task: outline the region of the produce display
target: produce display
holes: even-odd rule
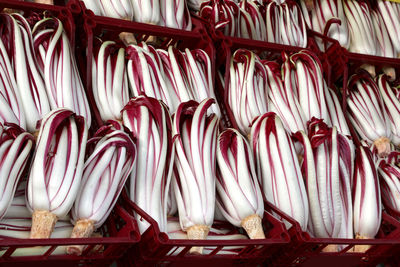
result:
[[[392,149],[391,124],[386,111],[391,111],[391,121],[396,120],[396,96],[385,76],[376,77],[378,83],[365,71],[350,78],[348,86],[348,110],[343,110],[336,94],[324,81],[321,63],[316,55],[306,50],[290,55],[284,54],[281,62],[263,60],[251,51],[239,49],[232,55],[227,86],[227,103],[240,130],[247,135],[251,129],[249,139],[255,156],[257,175],[267,200],[297,221],[302,229],[317,238],[374,238],[381,222],[381,196],[377,169],[380,161],[377,156],[385,158]],[[356,130],[365,146],[356,146],[349,130],[351,126]],[[258,111],[252,115],[251,110],[256,108],[264,101],[266,110],[275,112]],[[323,251],[335,252],[341,250],[339,246],[329,245]],[[355,246],[355,252],[365,252],[369,246]],[[236,110],[247,116],[236,115]],[[239,105],[230,99],[242,101]],[[346,115],[352,125],[347,125]],[[396,123],[392,123],[395,132]],[[372,208],[374,212],[365,212]],[[285,224],[290,227],[290,221]]]
[[[376,254],[392,252],[392,244],[399,244],[400,224],[400,84],[396,76],[399,69],[384,63],[376,67],[370,64],[354,67],[350,59],[338,80],[331,79],[334,58],[326,57],[323,39],[336,39],[334,49],[346,58],[352,52],[395,59],[399,53],[400,4],[382,0],[374,2],[347,0],[288,0],[284,1],[228,0],[176,1],[86,0],[80,3],[83,20],[76,20],[66,5],[64,13],[48,12],[39,13],[7,9],[0,16],[0,107],[0,234],[2,241],[11,243],[0,246],[0,257],[41,256],[89,260],[101,258],[104,250],[121,251],[111,260],[133,259],[143,253],[155,264],[186,258],[191,262],[218,257],[222,259],[251,260],[260,265],[276,261],[282,265],[295,263],[310,247],[313,254],[352,255],[374,259],[371,248],[376,249]],[[136,33],[129,24],[113,29],[96,25],[96,21],[116,21],[105,17],[130,21],[131,25],[155,24],[152,34]],[[203,27],[198,35],[176,40],[172,33],[187,33],[199,25]],[[193,42],[200,39],[213,45],[209,50]],[[133,224],[131,233],[122,229],[127,224]],[[55,245],[40,241],[65,240]],[[313,41],[313,30],[322,34]],[[34,2],[54,5],[51,0]],[[33,242],[21,247],[15,242]],[[76,40],[85,35],[90,35],[84,40]],[[96,238],[106,243],[93,243]]]

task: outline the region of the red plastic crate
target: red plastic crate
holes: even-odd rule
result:
[[[353,239],[340,239],[318,238],[312,238],[307,232],[303,232],[299,224],[289,216],[270,204],[271,210],[289,222],[291,226],[288,230],[291,236],[291,242],[286,249],[282,249],[282,254],[275,258],[274,265],[279,266],[319,266],[323,264],[329,263],[329,266],[376,266],[377,264],[386,262],[393,257],[394,252],[398,252],[400,245],[400,222],[385,212],[382,213],[382,222],[378,233],[375,239],[365,239],[361,240]],[[355,245],[372,245],[365,253],[358,253],[350,252]],[[340,252],[327,252],[321,251],[327,246],[332,244],[342,245]]]
[[[316,248],[318,244],[319,255],[313,251],[311,246],[308,247],[304,257],[296,259],[296,263],[302,263],[301,266],[314,266],[324,262],[330,261],[336,265],[347,266],[375,266],[379,263],[389,262],[393,266],[398,266],[400,263],[400,257],[394,257],[400,251],[400,214],[390,209],[386,208],[382,215],[382,224],[376,239],[370,240],[348,240],[346,244],[346,239],[332,239],[332,243],[328,240],[311,239],[306,243],[314,243]],[[332,53],[328,60],[334,67],[334,76],[333,81],[338,84],[342,82],[342,90],[337,92],[342,100],[343,110],[346,114],[347,106],[348,83],[350,74],[355,73],[360,66],[364,64],[370,64],[375,66],[377,74],[381,73],[383,67],[393,67],[396,72],[396,84],[399,80],[400,70],[400,59],[380,57],[349,52],[343,48],[339,48],[343,51],[336,54],[341,54],[339,58]],[[322,246],[333,243],[347,245],[339,253],[325,253],[321,251]],[[374,246],[365,253],[351,253],[345,252],[360,243]],[[359,137],[345,113],[345,117],[351,133],[355,145],[360,145],[360,141]],[[303,237],[299,236],[299,240],[307,240],[307,236]],[[397,258],[397,262],[392,260]]]
[[[10,266],[26,266],[26,264],[33,264],[43,266],[108,266],[113,262],[121,258],[127,250],[136,244],[140,241],[140,236],[136,222],[132,216],[124,209],[121,206],[117,205],[112,212],[106,222],[99,230],[103,237],[99,238],[78,238],[74,239],[70,238],[44,239],[24,239],[0,238],[0,250],[7,250],[0,258],[0,264]],[[51,255],[56,248],[68,245],[87,245],[81,256],[67,255]],[[14,250],[22,248],[34,247],[37,246],[43,246],[48,247],[43,254],[32,256],[13,256]]]
[[[173,45],[179,49],[183,49],[187,48],[192,49],[203,49],[209,55],[211,62],[213,76],[215,72],[215,51],[211,40],[207,34],[202,22],[196,16],[192,16],[192,22],[193,26],[192,31],[186,31],[154,25],[135,22],[112,18],[99,16],[94,15],[92,11],[87,9],[82,1],[79,2],[82,12],[82,27],[80,31],[79,39],[81,42],[77,44],[80,48],[80,55],[84,84],[86,85],[89,102],[93,110],[95,119],[98,125],[102,125],[101,119],[93,98],[92,87],[92,63],[94,44],[94,38],[99,37],[103,40],[114,40],[118,45],[124,46],[120,40],[118,35],[122,32],[130,32],[134,34],[138,43],[142,41],[146,41],[150,36],[156,36],[161,38],[163,42],[154,46],[157,48],[166,48],[170,45]]]
[[[383,72],[382,68],[387,67],[393,67],[396,73],[396,79],[393,83],[398,84],[400,81],[400,58],[390,58],[361,54],[349,52],[346,49],[342,48],[344,55],[342,65],[342,75],[341,80],[343,84],[342,88],[339,93],[341,94],[343,110],[346,114],[347,108],[348,82],[351,74],[356,73],[362,64],[367,64],[375,66],[377,75]],[[348,125],[353,139],[356,145],[361,145],[360,139],[358,135],[347,116],[345,116]]]
[[[154,221],[149,216],[144,213],[143,218],[152,223],[152,227],[142,235],[140,246],[131,250],[124,258],[123,264],[148,264],[165,263],[169,261],[182,264],[197,262],[199,261],[226,264],[234,261],[250,263],[251,262],[260,263],[278,248],[280,244],[289,242],[288,235],[281,222],[277,220],[268,214],[266,221],[269,227],[269,238],[264,241],[209,241],[169,240],[165,233],[160,233],[158,228]],[[86,9],[81,1],[81,6],[83,13],[83,29],[79,40],[84,41],[79,45],[81,46],[82,56],[85,60],[85,75],[89,98],[92,98],[91,93],[91,72],[93,52],[93,42],[95,37],[100,36],[105,40],[113,40],[122,45],[119,40],[118,36],[120,32],[132,32],[138,41],[145,40],[150,36],[155,36],[160,37],[165,41],[157,47],[165,48],[171,44],[182,49],[187,48],[191,49],[200,48],[206,51],[210,57],[214,74],[215,51],[211,40],[207,34],[202,21],[196,17],[192,17],[193,29],[191,32],[146,24],[126,21],[118,19],[96,16],[91,11]],[[215,246],[213,252],[208,255],[199,256],[195,257],[186,255],[192,246],[200,245]],[[242,245],[246,247],[239,251],[236,257],[214,255],[225,246]],[[129,208],[134,212],[143,212],[133,204]],[[179,248],[185,249],[177,255],[170,255]],[[97,113],[98,124],[101,124]]]
[[[69,238],[61,239],[26,239],[0,238],[0,250],[3,254],[0,257],[0,264],[10,266],[26,266],[27,263],[39,264],[43,266],[74,266],[90,265],[101,266],[108,266],[114,261],[120,258],[130,247],[139,242],[140,236],[136,222],[121,206],[116,206],[104,226],[99,229],[103,237],[99,238],[87,238],[73,239]],[[32,25],[43,17],[55,17],[61,20],[68,36],[71,42],[71,45],[74,49],[75,31],[74,14],[80,11],[80,6],[73,5],[73,1],[67,6],[55,6],[8,0],[0,0],[0,10],[7,8],[22,11],[23,15]],[[68,245],[88,245],[81,256],[63,255],[52,255],[56,248]],[[15,256],[15,250],[23,248],[34,247],[37,246],[43,246],[47,247],[42,254],[21,256]]]
[[[290,240],[289,235],[282,222],[277,219],[268,212],[264,210],[264,215],[263,222],[266,239],[252,240],[194,240],[170,239],[166,233],[160,231],[156,222],[145,212],[132,202],[125,193],[123,197],[125,203],[125,207],[131,215],[137,214],[141,216],[141,220],[147,221],[151,226],[142,234],[139,246],[133,247],[126,255],[120,263],[125,266],[141,266],[145,265],[153,266],[157,265],[180,266],[212,264],[212,266],[231,266],[235,264],[242,264],[248,266],[255,266],[261,264],[268,259],[274,257],[285,246],[287,246]],[[209,247],[212,249],[210,253],[205,253],[202,255],[192,255],[188,254],[189,250],[194,246]],[[216,254],[221,250],[231,246],[243,246],[233,255],[222,255]]]
[[[400,223],[385,212],[382,217],[382,225],[376,240],[336,239],[311,238],[307,233],[302,231],[298,223],[271,204],[269,204],[271,211],[277,214],[291,223],[291,227],[288,230],[291,235],[291,241],[289,245],[281,250],[282,254],[278,254],[268,259],[264,264],[268,265],[285,266],[319,266],[323,264],[330,263],[334,266],[360,266],[358,265],[372,266],[385,261],[391,257],[392,253],[400,248]],[[345,89],[347,88],[348,74],[349,70],[347,64],[347,54],[345,50],[341,48],[337,41],[326,37],[318,33],[310,31],[310,37],[323,39],[326,44],[324,51],[320,51],[315,42],[310,40],[308,49],[317,54],[323,64],[324,76],[331,88],[335,83],[343,83]],[[263,58],[267,57],[279,60],[280,52],[284,51],[288,53],[297,52],[303,48],[300,48],[257,41],[251,41],[239,38],[226,37],[217,32],[214,36],[225,39],[218,43],[224,53],[217,61],[221,69],[229,69],[230,58],[234,51],[239,48],[245,48],[254,51],[258,54],[264,53]],[[346,252],[352,249],[356,245],[362,245],[369,244],[374,246],[365,253],[354,253]],[[228,126],[237,128],[236,122],[229,108],[226,96],[225,94],[224,101],[228,116]],[[340,252],[334,253],[323,252],[322,249],[330,244],[341,244],[343,247]],[[229,80],[229,72],[225,72],[225,89],[220,82],[216,84],[222,92],[226,92]],[[347,102],[344,97],[343,102]]]
[[[228,96],[227,92],[229,86],[230,74],[229,70],[231,57],[236,50],[241,48],[253,51],[263,59],[267,59],[276,60],[282,63],[282,52],[288,53],[289,55],[303,50],[308,50],[314,52],[318,57],[322,64],[324,72],[324,78],[331,83],[332,79],[332,73],[335,68],[329,62],[327,55],[333,54],[337,54],[338,44],[335,40],[327,38],[317,32],[309,30],[307,31],[308,37],[308,44],[307,48],[298,47],[268,42],[235,37],[224,36],[222,32],[208,27],[208,31],[212,38],[218,52],[216,60],[216,70],[225,72],[224,76],[225,86],[223,86],[221,80],[216,78],[216,90],[222,98],[220,105],[223,115],[223,122],[226,127],[232,127],[238,129],[237,124],[228,103]],[[324,45],[326,52],[321,51],[316,43],[315,38],[320,38]]]

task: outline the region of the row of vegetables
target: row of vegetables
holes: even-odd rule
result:
[[[0,18],[5,26],[0,28],[1,95],[0,116],[2,127],[0,150],[3,195],[0,213],[3,217],[4,236],[16,237],[15,230],[23,228],[30,238],[48,238],[63,227],[62,237],[89,237],[106,221],[124,187],[128,190],[130,199],[154,219],[162,232],[168,233],[170,238],[189,239],[247,239],[245,235],[212,229],[215,219],[224,220],[237,227],[242,227],[250,239],[265,239],[262,217],[266,200],[296,220],[312,237],[373,239],[381,224],[382,203],[399,212],[400,153],[395,150],[399,144],[400,94],[388,76],[382,74],[376,77],[362,70],[349,78],[346,108],[342,107],[337,88],[329,88],[323,77],[322,65],[318,57],[308,49],[285,55],[278,61],[267,60],[246,49],[238,49],[232,54],[229,69],[217,76],[230,78],[222,81],[225,91],[214,87],[212,60],[204,50],[196,49],[181,51],[175,47],[155,48],[152,44],[131,42],[123,47],[118,40],[97,40],[92,65],[92,90],[95,106],[90,106],[78,69],[78,65],[62,22],[55,18],[45,18],[32,25],[21,15],[2,13]],[[230,119],[236,129],[225,129],[221,121],[224,111],[229,109]],[[284,17],[302,16],[299,7],[288,2],[279,4],[294,8]],[[66,253],[80,255],[85,248],[81,245],[66,247]],[[150,225],[135,213],[140,232],[144,233]],[[99,113],[104,126],[92,125],[93,110]],[[209,248],[192,247],[190,253],[201,254]],[[226,96],[227,102],[216,102],[216,92]],[[261,7],[262,3],[241,2],[244,10],[246,5]],[[350,135],[350,128],[354,128],[361,142]],[[22,214],[15,216],[15,207],[22,207]],[[363,252],[368,248],[355,246],[355,252]],[[339,246],[329,246],[330,251],[339,251]],[[248,26],[251,12],[242,24]],[[289,43],[303,48],[307,44]],[[111,7],[104,5],[101,9],[110,11]],[[235,253],[230,249],[218,253]],[[280,217],[289,228],[291,223]],[[217,2],[222,5],[231,1]],[[266,30],[256,29],[259,34]]]
[[[221,31],[226,35],[303,47],[307,47],[307,27],[339,41],[342,46],[352,52],[388,57],[396,57],[400,49],[400,41],[397,34],[400,23],[399,17],[400,4],[385,0],[381,0],[374,2],[345,0],[330,0],[284,1],[238,0],[172,1],[137,1],[121,0],[119,1],[102,1],[98,3],[91,1],[84,1],[87,7],[97,15],[107,16],[117,18],[187,30],[191,29],[189,8],[206,20],[216,29]]]
[[[352,52],[386,57],[397,58],[400,48],[398,33],[400,22],[400,4],[393,1],[380,0],[372,2],[368,1],[334,0],[274,1],[242,1],[238,2],[233,0],[223,1],[202,1],[199,14],[218,30],[223,31],[225,35],[247,38],[303,47],[307,47],[307,28],[323,34],[336,40],[345,48]],[[318,43],[322,50],[322,43]]]
[[[226,35],[303,47],[307,47],[307,27],[317,32],[322,33],[334,39],[338,40],[340,44],[351,52],[395,58],[400,51],[400,41],[397,35],[400,23],[400,3],[383,0],[373,2],[348,0],[344,1],[340,0],[274,1],[250,0],[211,0],[165,1],[154,0],[150,1],[110,0],[97,2],[91,1],[84,1],[85,5],[97,15],[110,17],[186,30],[190,31],[192,27],[189,10],[202,17],[216,29],[221,31]],[[46,0],[45,3],[52,3],[52,0]]]
[[[382,0],[374,2],[345,0],[335,0],[323,1],[319,0],[301,1],[239,1],[241,2],[231,1],[204,1],[201,6],[199,15],[208,20],[217,30],[223,31],[225,35],[254,39],[303,47],[307,45],[307,27],[315,31],[326,35],[339,41],[342,46],[352,52],[388,57],[396,57],[399,52],[399,40],[397,35],[399,22],[399,3]]]
[[[189,10],[202,18],[217,31],[221,31],[227,36],[239,37],[307,48],[308,36],[307,29],[311,29],[334,39],[351,52],[393,58],[397,58],[400,51],[400,42],[397,34],[400,23],[400,4],[389,0],[371,1],[336,0],[278,1],[244,0],[240,1],[234,0],[180,1],[142,1],[136,1],[123,0],[119,1],[103,1],[96,4],[92,1],[84,1],[88,8],[94,11],[95,15],[100,15],[187,30],[192,28]],[[129,44],[136,42],[132,35],[124,36],[124,43]],[[384,71],[391,79],[395,79],[393,69],[389,68]],[[374,66],[368,65],[363,67],[375,76]],[[321,40],[316,39],[317,44],[322,51],[325,45]]]

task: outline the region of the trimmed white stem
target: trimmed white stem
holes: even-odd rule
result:
[[[208,226],[204,225],[196,225],[192,226],[187,229],[187,233],[188,239],[197,240],[206,240],[210,229]],[[203,251],[203,247],[192,247],[189,252],[190,254],[201,255]]]
[[[386,137],[380,137],[374,141],[374,145],[376,148],[379,156],[383,158],[387,156],[390,152],[391,151],[390,144],[390,139],[389,139]]]
[[[94,226],[94,222],[93,220],[83,219],[84,220],[79,220],[75,225],[71,234],[71,238],[86,238],[91,237],[95,229]],[[85,246],[83,245],[70,245],[72,246],[68,246],[66,250],[68,254],[77,255],[77,256],[81,255],[83,250]]]
[[[249,216],[242,220],[242,226],[246,231],[248,235],[251,239],[265,239],[265,235],[262,226],[262,221],[261,217],[256,214]]]
[[[35,210],[32,215],[32,224],[30,236],[31,239],[50,238],[52,232],[57,221],[57,216],[54,214],[48,211],[44,210]]]

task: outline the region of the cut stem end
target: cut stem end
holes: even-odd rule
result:
[[[30,234],[30,238],[35,239],[46,238],[50,238],[51,234],[58,219],[56,215],[48,211],[42,210],[35,210],[32,215],[32,225]]]
[[[306,7],[308,11],[310,11],[314,10],[314,4],[313,0],[305,0]]]
[[[210,229],[209,228],[208,226],[204,225],[195,225],[193,226],[192,226],[187,229],[187,235],[188,239],[197,240],[203,240],[207,239],[208,234]],[[203,247],[192,247],[189,252],[190,254],[197,255],[202,255],[203,249]]]
[[[132,45],[132,44],[135,45],[137,44],[137,41],[133,34],[134,33],[126,32],[121,32],[119,35],[119,37],[123,43],[127,46]]]
[[[390,152],[391,151],[390,144],[390,139],[389,139],[385,137],[381,137],[376,140],[375,139],[374,143],[373,143],[377,150],[378,154],[379,157],[383,158],[387,156]]]
[[[5,8],[1,11],[4,13],[11,14],[15,13],[19,13],[17,9]]]
[[[371,245],[355,245],[354,248],[354,252],[359,253],[364,253],[371,248]],[[368,237],[362,236],[358,234],[356,234],[355,239],[371,239]]]
[[[333,252],[338,252],[338,245],[334,244],[329,244],[331,245],[328,245],[324,248],[321,250],[324,252],[332,253]]]
[[[242,220],[241,224],[242,226],[245,230],[250,238],[251,239],[265,239],[265,236],[262,225],[262,220],[260,216],[256,214],[254,214],[249,216]]]
[[[153,45],[157,45],[158,39],[158,37],[153,35],[150,35],[150,37],[149,35],[145,41],[147,44]],[[150,22],[144,22],[148,24],[155,25],[157,26],[157,24]]]
[[[33,2],[37,3],[44,4],[54,5],[54,1],[52,0],[36,0]]]
[[[375,66],[368,64],[364,64],[360,66],[360,68],[365,70],[370,73],[370,74],[372,77],[376,77],[376,75]]]
[[[391,82],[395,81],[396,77],[396,72],[394,68],[393,67],[389,67],[387,66],[382,68],[383,72],[387,75],[389,81]]]
[[[78,221],[75,225],[71,234],[71,238],[87,238],[91,237],[94,231],[94,221],[92,220],[83,219]],[[77,255],[81,255],[83,250],[85,246],[83,245],[70,245],[72,246],[68,246],[66,250],[68,254]]]

